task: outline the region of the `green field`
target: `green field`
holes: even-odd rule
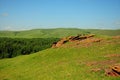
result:
[[[105,73],[104,69],[108,68],[111,65],[120,63],[120,59],[119,55],[118,57],[113,56],[111,57],[106,57],[107,55],[116,54],[120,54],[120,37],[119,39],[115,38],[113,40],[112,36],[116,35],[120,35],[120,30],[89,30],[71,29],[53,29],[49,30],[35,30],[25,31],[19,31],[15,36],[15,32],[9,32],[1,31],[0,34],[1,37],[10,37],[15,38],[13,37],[26,38],[31,38],[40,37],[44,38],[53,37],[57,38],[58,37],[65,37],[71,35],[75,35],[83,33],[85,33],[85,34],[89,32],[91,33],[95,33],[97,35],[94,37],[98,37],[103,39],[101,42],[91,43],[92,44],[87,46],[75,45],[77,43],[69,43],[69,42],[62,46],[58,48],[49,48],[45,50],[37,52],[38,53],[27,55],[23,55],[12,58],[1,59],[0,62],[0,80],[120,80],[120,77],[110,77],[105,75]],[[90,70],[100,68],[101,70],[97,72],[93,72]],[[89,67],[88,63],[93,63],[91,62],[95,62],[97,63]],[[75,46],[70,46],[70,45],[74,45]]]
[[[119,35],[120,33],[120,29],[118,30],[106,30],[92,29],[83,29],[69,28],[58,28],[56,29],[37,29],[25,31],[0,31],[0,37],[4,37],[19,38],[48,38],[52,37],[55,38],[59,38],[73,35],[82,34],[91,33],[99,35],[106,35],[110,36]]]

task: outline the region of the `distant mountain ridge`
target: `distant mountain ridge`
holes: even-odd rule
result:
[[[116,30],[108,30],[94,29],[84,29],[70,28],[57,28],[55,29],[35,29],[31,30],[19,31],[0,31],[0,37],[4,37],[17,38],[47,38],[51,37],[56,38],[60,38],[65,36],[69,36],[79,34],[84,34],[91,33],[99,35],[103,35],[112,36],[120,35],[120,29]]]

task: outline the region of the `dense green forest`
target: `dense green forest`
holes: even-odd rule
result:
[[[60,39],[56,38],[36,38],[32,39],[18,38],[0,38],[0,58],[10,58],[20,55],[24,55],[34,53],[38,51],[43,50],[47,48],[51,47],[52,43]]]

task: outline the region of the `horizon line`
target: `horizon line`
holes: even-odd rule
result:
[[[77,29],[90,30],[120,30],[120,28],[116,29],[118,28],[115,29],[113,28],[35,28],[31,29],[22,29],[16,30],[18,29],[14,30],[10,29],[12,30],[0,30],[1,31],[25,31],[36,30],[40,30],[44,29],[42,30],[53,29]]]

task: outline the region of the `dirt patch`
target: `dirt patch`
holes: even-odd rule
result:
[[[120,36],[114,36],[111,38],[116,39],[120,39]]]
[[[62,46],[65,47],[69,46],[68,47],[72,46],[70,47],[88,47],[92,45],[90,44],[96,43],[100,43],[100,45],[106,45],[110,44],[108,45],[112,44],[110,45],[117,43],[115,44],[120,44],[120,36],[115,36],[111,38],[107,39],[100,38],[96,38],[94,34],[90,34],[86,35],[82,35],[72,36],[61,38],[62,39],[57,42],[54,42],[52,46],[52,48],[57,48]],[[68,42],[72,43],[72,44],[65,46],[63,46],[65,43],[67,43]]]
[[[107,55],[103,56],[109,58],[114,57],[120,57],[120,54],[109,54]]]
[[[86,64],[89,68],[91,65],[92,69],[90,69],[90,72],[97,72],[104,71],[105,75],[108,76],[120,77],[120,63],[118,66],[117,61],[111,60],[107,60],[103,61],[97,61],[99,62],[95,61],[87,63]],[[111,65],[112,65],[112,66],[111,67]],[[108,67],[105,67],[106,66]]]
[[[92,45],[92,43],[101,42],[102,40],[103,39],[95,38],[88,38],[84,40],[82,40],[76,43],[76,45],[80,45],[84,47],[87,47]]]
[[[104,40],[103,39],[91,37],[91,38],[84,39],[82,40],[78,40],[69,42],[69,44],[61,46],[67,48],[72,47],[76,48],[85,47],[89,47],[93,45],[93,43],[100,43]]]
[[[102,61],[97,61],[87,62],[86,65],[89,66],[98,66],[102,68],[102,67],[107,66],[114,64],[118,62],[117,60],[106,60]]]
[[[97,72],[104,71],[105,75],[108,76],[116,76],[116,77],[120,76],[120,64],[118,64],[119,62],[119,57],[120,55],[112,54],[108,54],[110,55],[105,56],[109,58],[109,60],[97,61],[92,61],[84,63],[87,65],[85,66],[91,67],[90,72]]]
[[[95,68],[90,70],[92,71],[90,72],[98,72],[102,70],[101,68]]]

